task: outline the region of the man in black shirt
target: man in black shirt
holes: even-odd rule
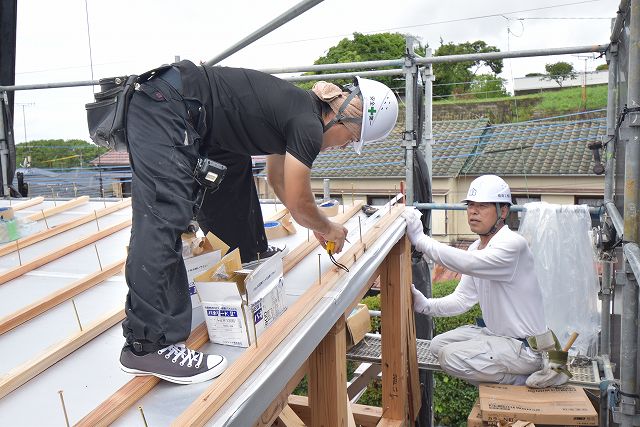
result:
[[[125,277],[129,288],[123,332],[127,342],[119,358],[122,369],[135,375],[154,375],[172,382],[183,384],[204,381],[220,375],[227,365],[223,357],[190,350],[183,343],[190,333],[192,311],[181,247],[181,236],[192,218],[199,186],[194,179],[194,170],[199,158],[205,156],[227,167],[227,172],[216,192],[205,193],[197,221],[204,232],[212,231],[233,248],[239,248],[244,263],[268,251],[260,207],[251,171],[251,155],[267,155],[267,177],[276,194],[299,224],[312,230],[323,246],[330,240],[336,243],[336,253],[342,250],[347,231],[342,225],[329,220],[318,210],[310,186],[310,168],[319,151],[353,144],[358,154],[364,143],[386,137],[395,124],[398,109],[396,97],[384,84],[359,77],[345,92],[331,83],[319,82],[308,92],[273,76],[252,70],[220,67],[198,67],[187,60],[141,74],[128,110],[127,134],[132,170],[132,198],[133,220]]]

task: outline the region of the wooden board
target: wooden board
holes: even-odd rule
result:
[[[111,235],[131,225],[131,218],[123,221],[98,232],[77,240],[59,249],[43,255],[23,264],[7,270],[0,275],[0,285],[16,278],[26,273],[64,256],[90,244],[94,243],[103,238]]]
[[[330,284],[341,277],[345,272],[335,266],[322,276],[321,284],[317,281],[259,338],[257,347],[250,347],[218,378],[200,396],[189,408],[174,421],[173,425],[179,426],[188,425],[204,425],[229,398],[240,384],[244,382],[291,332],[323,296]],[[363,242],[357,241],[339,258],[339,262],[350,267],[363,252],[365,248],[373,244],[392,222],[396,220],[404,208],[402,205],[392,208],[391,212],[379,220],[363,237]]]
[[[95,272],[50,295],[0,319],[0,335],[5,333],[65,301],[90,288],[112,276],[119,273],[126,260],[122,259],[105,267],[103,270]]]
[[[131,205],[131,199],[129,198],[105,208],[101,209],[94,212],[58,225],[54,227],[45,229],[33,234],[0,246],[0,257],[31,245],[79,226],[105,216],[118,210],[122,209]]]
[[[26,208],[40,204],[44,201],[44,197],[40,196],[21,202],[19,202],[15,204],[10,204],[10,208],[11,206],[15,213],[15,211],[26,209]]]
[[[40,355],[11,370],[0,379],[0,399],[48,368],[73,352],[100,334],[124,319],[125,315],[122,307],[116,310],[105,317],[89,325],[82,331],[51,347]]]
[[[291,393],[297,386],[308,372],[308,363],[306,360],[303,364],[287,383],[283,389],[263,413],[258,420],[254,423],[254,427],[267,427],[272,425],[276,420],[285,407],[288,407],[288,398]]]
[[[87,203],[89,200],[89,196],[80,196],[82,197],[75,198],[65,202],[62,202],[51,208],[45,209],[37,213],[27,216],[25,219],[33,221],[38,221],[44,219],[73,208],[80,205]]]

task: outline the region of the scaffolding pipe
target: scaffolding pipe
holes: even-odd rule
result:
[[[605,203],[611,203],[615,209],[613,202],[615,178],[615,157],[616,133],[617,79],[617,65],[618,61],[616,44],[612,43],[610,48],[607,52],[607,57],[609,65],[608,86],[607,117],[607,141],[606,148],[604,198]],[[612,264],[608,262],[604,262],[602,268],[601,299],[602,306],[601,313],[601,321],[600,352],[608,355],[611,354],[611,341],[610,337],[612,285],[612,277],[613,271]]]
[[[5,108],[8,108],[7,101],[8,101],[6,92],[1,92],[0,101],[0,170],[2,182],[2,195],[6,197],[10,197],[10,191],[8,186],[9,180],[9,150],[8,131],[5,125],[9,126],[11,124],[5,122],[4,118],[9,116],[5,112]]]
[[[632,275],[627,273],[627,280],[623,288],[623,303],[621,325],[621,344],[620,355],[621,427],[633,426],[636,409],[635,400],[632,396],[637,393],[637,349],[638,327],[638,291],[637,280]],[[624,209],[623,216],[625,241],[632,243],[637,249],[639,224],[638,217],[638,206],[639,198],[638,185],[640,178],[640,113],[631,112],[628,118],[629,136],[625,149],[625,166]],[[629,46],[627,104],[630,108],[640,107],[640,0],[631,0],[629,18]],[[630,263],[633,269],[633,248],[626,249],[627,244],[624,248],[625,254],[631,253],[632,257],[627,259],[625,266]]]
[[[619,36],[624,24],[626,13],[627,15],[629,4],[629,0],[621,0],[617,13],[610,38],[611,42],[618,42]]]
[[[520,51],[500,52],[495,52],[471,54],[467,54],[440,56],[429,58],[423,58],[416,61],[419,65],[445,63],[452,63],[470,61],[494,60],[498,59],[517,58],[541,56],[547,56],[582,53],[604,53],[610,44],[603,44],[601,45],[596,45],[558,48],[536,49]]]
[[[363,77],[386,76],[392,76],[405,74],[404,73],[403,69],[393,69],[389,70],[369,71],[351,72],[343,73],[321,74],[309,75],[291,76],[281,77],[281,79],[288,81],[316,81],[321,80],[344,79],[352,78],[356,76]]]
[[[619,212],[615,204],[611,201],[605,201],[604,206],[611,219],[614,226],[617,234],[620,239],[624,235],[624,223],[622,217]]]
[[[630,243],[625,245],[623,251],[631,269],[636,279],[640,279],[640,247],[635,243]]]
[[[466,210],[468,205],[460,203],[456,204],[442,203],[414,203],[413,206],[420,210]],[[514,205],[510,206],[510,212],[521,212],[526,211],[526,207],[522,205]],[[602,207],[589,207],[589,213],[592,215],[599,215],[602,211]]]
[[[417,74],[417,68],[415,65],[415,55],[413,49],[415,41],[414,37],[406,37],[406,55],[404,67],[405,79],[405,130],[403,138],[403,144],[405,148],[405,169],[406,191],[406,204],[409,205],[413,204],[414,198],[414,183],[413,170],[414,154],[413,150],[416,145],[416,135],[414,127],[415,81]]]
[[[323,1],[324,0],[304,0],[274,19],[218,55],[205,63],[208,66],[212,66],[242,49],[257,40],[295,18]]]
[[[451,55],[417,59],[415,64],[422,65],[441,63],[449,63],[482,60],[560,55],[567,54],[596,52],[601,53],[608,49],[609,44],[598,45],[558,48],[503,52],[496,52],[459,55]],[[262,69],[260,71],[271,74],[278,74],[316,71],[358,69],[389,67],[401,67],[405,64],[403,59],[371,61],[331,64]],[[80,81],[24,85],[0,86],[0,91],[11,91],[67,87],[96,85],[99,81]],[[292,78],[286,79],[293,81],[317,80],[317,76],[298,76],[299,80]],[[366,75],[366,71],[358,73],[349,73],[344,76]],[[326,79],[343,77],[342,73],[337,75],[341,77],[328,77],[333,75],[321,75]],[[382,70],[375,73],[392,72],[395,70]],[[397,71],[389,75],[402,74]]]

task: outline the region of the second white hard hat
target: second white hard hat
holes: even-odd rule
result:
[[[495,175],[483,175],[473,180],[470,186],[466,197],[461,203],[466,203],[470,201],[482,203],[504,203],[512,205],[511,191],[508,184],[501,178]]]

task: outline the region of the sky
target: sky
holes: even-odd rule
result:
[[[214,0],[29,0],[18,2],[16,69],[16,84],[28,84],[90,80],[119,75],[138,74],[162,64],[173,62],[176,56],[197,62],[209,60],[295,5],[302,0],[236,0],[229,2]],[[437,49],[441,41],[459,43],[481,39],[503,51],[512,51],[603,44],[609,41],[611,21],[617,10],[620,0],[449,0],[445,1],[423,0],[325,0],[313,8],[224,60],[219,65],[260,69],[309,65],[342,39],[355,33],[399,32],[417,36],[421,43]],[[89,141],[84,104],[93,101],[93,87],[18,91],[16,95],[14,127],[16,143],[42,139],[81,139]],[[532,72],[544,72],[544,64],[564,61],[572,63],[575,69],[591,71],[606,61],[591,55],[573,55],[505,60],[501,77],[507,80],[508,89],[514,79]]]

